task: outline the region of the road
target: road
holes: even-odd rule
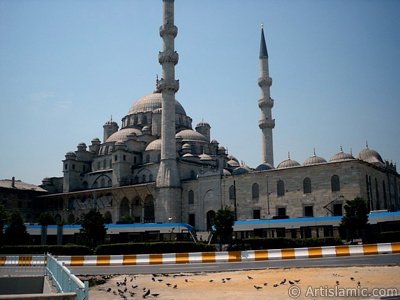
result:
[[[149,265],[121,266],[103,266],[81,267],[69,267],[73,274],[78,275],[95,275],[118,274],[140,274],[163,273],[186,273],[209,272],[231,271],[240,270],[278,268],[292,268],[315,267],[340,267],[347,266],[400,265],[400,254],[379,254],[381,255],[355,256],[341,257],[302,259],[274,260],[251,262],[235,262],[231,263],[225,262],[221,263],[177,264]]]

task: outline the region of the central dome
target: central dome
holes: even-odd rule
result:
[[[136,101],[129,110],[128,115],[139,113],[152,112],[157,109],[160,109],[162,106],[162,94],[157,92],[153,93],[145,96]],[[180,103],[176,100],[175,101],[175,110],[176,114],[186,115],[186,113],[184,109]]]

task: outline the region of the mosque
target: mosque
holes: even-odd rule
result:
[[[163,22],[160,28],[160,35],[163,41],[163,48],[157,57],[162,67],[162,76],[157,82],[154,92],[135,101],[124,116],[120,125],[112,119],[103,124],[103,139],[95,138],[89,144],[79,143],[75,151],[67,152],[63,161],[63,177],[44,178],[41,186],[50,193],[40,197],[44,207],[66,223],[79,222],[80,216],[92,208],[98,209],[110,223],[129,219],[136,223],[157,222],[180,222],[192,224],[198,231],[207,231],[212,224],[216,213],[220,208],[228,207],[234,211],[236,219],[264,219],[296,217],[342,216],[345,201],[360,197],[366,199],[371,210],[400,210],[400,178],[395,165],[383,160],[379,153],[367,146],[355,157],[350,153],[345,153],[342,149],[327,160],[315,154],[301,164],[289,157],[275,166],[273,156],[273,131],[275,124],[272,114],[274,102],[270,94],[272,80],[269,75],[268,54],[263,27],[261,33],[259,60],[261,74],[257,82],[262,94],[257,103],[261,111],[259,124],[262,134],[262,163],[254,169],[243,164],[215,139],[211,139],[211,125],[203,121],[193,126],[191,117],[187,115],[183,105],[174,98],[179,88],[179,81],[175,79],[175,67],[180,57],[173,46],[179,30],[174,24],[174,0],[163,0]]]

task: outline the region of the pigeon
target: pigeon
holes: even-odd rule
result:
[[[135,289],[139,286],[137,285],[132,285],[132,288]]]
[[[172,287],[175,289],[177,289],[177,285],[176,284]]]
[[[294,284],[296,283],[290,280],[289,281],[288,280],[289,284],[293,285]]]
[[[111,292],[111,290],[113,289],[109,288],[108,287],[107,292]]]
[[[339,281],[336,281],[336,285],[339,285]]]
[[[247,278],[250,280],[254,279],[252,277],[247,275]]]
[[[153,297],[158,297],[160,295],[157,293],[151,294]]]
[[[278,284],[274,284],[273,287],[278,287],[279,285]]]
[[[164,280],[162,279],[158,279],[158,282],[162,282]]]
[[[228,280],[228,281],[232,279],[228,277],[228,278],[225,279]]]
[[[361,286],[361,282],[359,280],[357,283],[358,286]]]
[[[283,279],[280,283],[282,285],[286,283],[286,279],[287,278]]]
[[[188,279],[185,279],[185,282],[188,282]]]
[[[170,283],[166,283],[166,284],[169,288],[172,284]]]
[[[262,284],[265,286],[266,286],[269,284],[267,283]]]
[[[350,277],[350,278],[353,282],[355,280],[354,277]]]
[[[144,293],[142,297],[145,298],[149,295],[150,295],[150,288],[145,294]]]
[[[257,290],[263,289],[261,288],[263,287],[254,285],[254,288]]]
[[[209,282],[213,282],[215,280],[211,279],[210,278]]]
[[[294,280],[295,283],[299,283],[300,282],[300,278],[299,280]]]

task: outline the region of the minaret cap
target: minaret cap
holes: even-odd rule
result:
[[[263,24],[261,24],[261,36],[260,47],[260,51],[259,58],[268,58],[268,53],[266,44],[265,39],[264,33]]]

